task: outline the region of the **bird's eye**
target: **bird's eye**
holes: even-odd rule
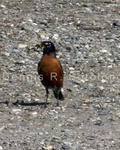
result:
[[[51,47],[51,43],[48,43],[47,41],[46,45],[47,47]]]

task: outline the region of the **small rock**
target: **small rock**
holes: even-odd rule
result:
[[[88,13],[92,13],[92,10],[91,9],[86,7],[87,8],[85,8]]]
[[[69,138],[73,137],[73,133],[69,130],[68,129],[64,130],[64,136],[68,138]]]
[[[12,27],[14,27],[14,24],[9,25]],[[10,34],[10,33],[9,32],[9,34]]]
[[[97,87],[101,90],[104,90],[104,87],[103,86],[99,86]]]
[[[12,109],[12,111],[16,114],[20,114],[21,110],[22,109]]]
[[[8,13],[8,11],[6,10],[3,12],[6,16]]]
[[[76,2],[76,6],[81,6],[81,2],[77,3]]]
[[[119,26],[120,28],[120,21],[115,21],[114,23],[113,21],[113,26]]]
[[[91,104],[92,102],[92,100],[88,99],[86,99],[84,103],[87,104]]]
[[[10,53],[6,52],[4,52],[4,55],[8,57],[10,56]]]
[[[45,34],[40,34],[41,39],[44,40],[49,40],[49,37],[44,35]]]
[[[65,111],[65,107],[61,106],[57,107],[59,110]]]
[[[34,29],[35,32],[38,33],[40,32],[40,29]]]
[[[55,114],[52,112],[48,112],[48,115],[53,116]]]
[[[0,126],[0,131],[2,131],[5,127],[6,126],[2,126],[1,128]]]
[[[3,149],[1,145],[0,148],[0,150],[2,150]]]
[[[85,48],[88,49],[91,47],[87,44],[86,46],[85,44]]]
[[[119,112],[115,115],[120,118],[120,114]]]
[[[71,51],[71,47],[67,46],[65,49],[68,51]]]
[[[63,144],[62,149],[71,149],[72,147],[72,143],[67,141],[64,141]]]
[[[20,56],[22,56],[22,57],[27,59],[31,59],[31,57],[26,55],[27,54],[21,53],[20,52]]]
[[[115,47],[120,48],[120,44]]]
[[[36,112],[32,112],[32,115],[35,116],[39,113]]]
[[[72,71],[76,70],[72,67],[69,67],[70,72],[71,71]]]
[[[59,137],[53,137],[51,141],[54,142],[58,142],[62,139]]]
[[[94,140],[95,138],[95,136],[87,136],[86,139],[89,140]]]
[[[48,146],[46,147],[41,148],[44,150],[54,150],[53,146]]]
[[[97,120],[95,123],[95,125],[100,126],[102,125],[102,121],[101,120]]]
[[[108,81],[104,79],[101,80],[102,83],[106,83]]]
[[[106,49],[102,49],[101,51],[100,49],[100,52],[105,53],[107,53],[107,50]]]
[[[6,8],[6,6],[1,4],[0,7],[5,8]]]
[[[20,49],[25,48],[28,46],[25,44],[20,44],[19,43],[18,48],[22,48]]]
[[[28,18],[29,23],[30,22],[32,22],[34,21],[30,18]]]
[[[20,61],[16,61],[15,64],[25,64],[25,61],[23,60],[18,60]]]
[[[2,33],[0,37],[3,39],[6,39],[7,37],[4,32],[3,35]]]
[[[54,34],[53,37],[53,39],[58,40],[59,36],[59,34]]]
[[[10,68],[9,70],[10,72],[14,72],[17,71],[13,68]]]
[[[39,102],[41,100],[39,98],[35,98],[34,100],[35,102]]]
[[[26,25],[26,23],[23,27],[24,31],[25,30],[31,31],[35,29],[35,27],[30,25]]]
[[[76,26],[80,26],[81,24],[81,20],[77,20],[79,21],[76,21],[75,25],[76,23]]]
[[[106,66],[109,68],[113,68],[113,66],[111,65]]]

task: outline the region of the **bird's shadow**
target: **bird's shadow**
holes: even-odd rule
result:
[[[51,103],[39,102],[28,102],[20,101],[16,101],[18,102],[14,102],[13,105],[17,105],[26,106],[42,106],[49,105]]]
[[[42,107],[50,104],[51,103],[41,102],[29,102],[19,101],[17,100],[16,102],[12,102],[13,103],[10,102],[8,101],[2,102],[0,102],[1,105],[2,103],[8,105],[8,107],[10,103],[13,104],[11,105],[19,106],[17,105],[24,106],[41,106]]]

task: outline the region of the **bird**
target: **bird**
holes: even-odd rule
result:
[[[38,63],[37,72],[38,70],[38,75],[40,76],[40,80],[42,84],[45,88],[46,92],[46,98],[45,107],[47,107],[49,91],[49,89],[53,89],[52,90],[54,94],[54,96],[57,100],[57,106],[59,106],[59,100],[64,100],[63,91],[63,83],[64,77],[63,72],[63,68],[59,60],[57,59],[56,54],[56,49],[54,45],[51,41],[42,41],[39,45],[43,52],[43,54],[41,59]]]

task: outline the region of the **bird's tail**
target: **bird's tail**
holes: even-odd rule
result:
[[[56,90],[54,91],[53,91],[55,98],[59,100],[64,100],[64,97],[61,90]]]

